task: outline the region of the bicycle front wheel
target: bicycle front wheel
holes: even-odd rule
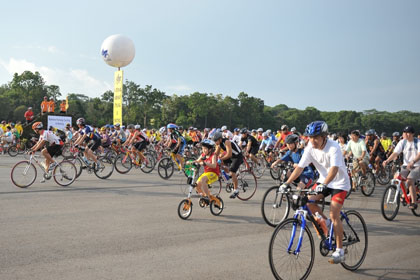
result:
[[[125,174],[129,172],[131,170],[132,166],[132,162],[130,156],[126,154],[119,154],[115,160],[114,164],[116,171],[120,173],[121,174]]]
[[[94,172],[97,177],[101,179],[105,179],[109,178],[112,174],[114,170],[114,164],[110,158],[104,157],[98,157],[98,159],[97,159],[100,164],[101,165],[97,168],[95,164],[95,167]]]
[[[75,166],[72,162],[68,161],[62,161],[54,168],[53,172],[53,176],[56,183],[61,186],[68,186],[74,182],[77,177],[77,170]]]
[[[362,264],[366,256],[368,247],[368,234],[367,227],[363,218],[358,212],[353,210],[349,210],[343,215],[341,217],[343,228],[344,235],[343,240],[343,248],[345,251],[345,261],[341,264],[345,269],[353,271],[358,269]]]
[[[14,146],[10,146],[8,149],[8,154],[12,157],[13,157],[17,156],[18,152],[18,149],[16,145],[12,145]]]
[[[238,189],[239,193],[237,197],[241,200],[245,201],[250,199],[251,198],[252,198],[256,191],[257,187],[257,180],[255,176],[251,171],[247,170],[243,170],[243,171],[239,173],[238,180]]]
[[[275,181],[280,180],[280,168],[270,168],[270,174],[271,176]]]
[[[313,237],[307,225],[303,229],[301,226],[301,221],[293,218],[281,222],[276,228],[271,237],[269,248],[269,261],[271,270],[276,279],[306,279],[309,275],[313,266],[315,255],[315,250]],[[300,251],[296,252],[301,230],[303,230]],[[290,248],[288,248],[290,244],[292,244]]]
[[[220,179],[215,182],[209,185],[208,186],[209,192],[214,196],[218,196],[220,194],[222,187],[222,183]]]
[[[366,196],[371,196],[373,193],[376,185],[375,178],[374,174],[370,172],[367,172],[366,175],[367,178],[363,181],[363,183],[361,187],[361,192]]]
[[[144,153],[145,160],[144,164],[145,165],[140,168],[144,173],[148,173],[152,172],[155,166],[155,160],[153,156],[150,153],[146,152],[148,153]]]
[[[386,220],[391,221],[395,218],[398,212],[400,205],[400,195],[397,191],[397,187],[393,185],[391,185],[386,188],[382,197],[381,206],[381,212],[383,216]]]
[[[279,192],[279,186],[273,186],[266,191],[264,195],[262,200],[261,209],[262,215],[266,223],[271,226],[274,227],[281,223],[281,222],[287,218],[290,210],[290,202],[287,194]]]
[[[170,178],[173,175],[174,171],[174,164],[171,158],[165,157],[166,158],[162,158],[158,163],[158,173],[161,178],[166,180]]]
[[[416,209],[413,209],[411,210],[414,215],[418,217],[420,217],[420,205],[419,207],[420,199],[420,193],[417,193],[417,201],[416,199],[418,206]]]
[[[28,161],[22,161],[15,164],[16,165],[12,168],[11,175],[11,179],[14,184],[18,187],[22,188],[26,188],[33,184],[37,176],[37,172],[36,168],[33,164]]]

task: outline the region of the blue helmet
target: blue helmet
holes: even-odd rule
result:
[[[175,124],[171,123],[167,125],[167,129],[176,129],[177,127]]]
[[[210,149],[213,148],[214,148],[215,144],[215,142],[209,139],[204,139],[201,143],[201,145],[206,147]]]
[[[304,135],[306,136],[310,136],[325,135],[328,133],[328,125],[323,121],[315,121],[307,125]]]

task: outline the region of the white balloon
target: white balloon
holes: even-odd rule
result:
[[[133,41],[127,37],[123,35],[119,34],[115,34],[110,36],[103,41],[101,48],[101,54],[104,61],[109,65],[115,67],[122,67],[126,66],[131,63],[134,58],[135,54],[135,49]]]

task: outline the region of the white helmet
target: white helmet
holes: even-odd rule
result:
[[[227,126],[222,126],[221,129],[221,131],[227,130]]]
[[[293,132],[297,131],[296,130],[295,126],[294,128],[293,126],[290,131]]]
[[[142,127],[138,124],[137,124],[133,127],[137,130],[138,130]]]
[[[159,133],[162,134],[166,131],[166,127],[162,127],[159,129]]]
[[[263,132],[263,129],[262,128],[258,128],[257,131],[258,132]]]

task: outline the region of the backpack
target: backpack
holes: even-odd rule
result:
[[[414,138],[414,142],[415,150],[418,151],[418,138]],[[404,153],[404,149],[407,143],[407,139],[404,139],[403,142],[402,146],[402,150]]]

